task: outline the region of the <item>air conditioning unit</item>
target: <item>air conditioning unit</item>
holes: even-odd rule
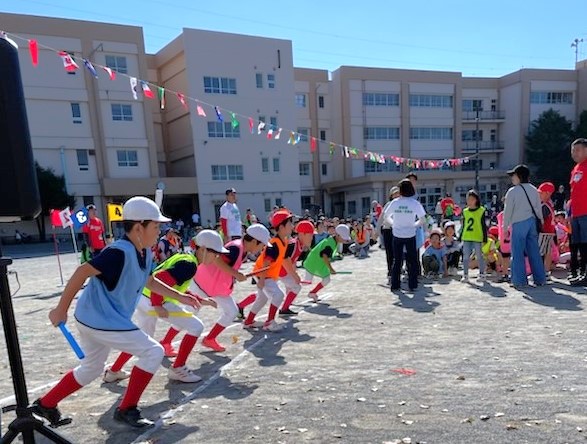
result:
[[[89,150],[88,153],[90,156],[95,156],[96,154],[95,150]]]

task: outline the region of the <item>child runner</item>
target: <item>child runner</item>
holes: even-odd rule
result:
[[[314,235],[314,226],[312,222],[308,220],[303,220],[298,223],[295,228],[297,235],[296,239],[291,239],[288,248],[292,250],[290,257],[285,261],[291,261],[293,267],[295,270],[296,263],[302,252],[310,249]],[[285,286],[287,293],[283,304],[279,312],[280,316],[287,316],[296,315],[297,313],[290,309],[290,307],[297,295],[301,290],[301,285],[295,281],[295,278],[290,275],[283,266],[280,272],[280,280]]]
[[[199,267],[196,275],[196,279],[201,288],[209,294],[217,304],[221,311],[220,317],[202,342],[202,345],[218,352],[225,351],[225,347],[219,344],[216,339],[221,332],[233,322],[238,313],[237,305],[231,295],[233,291],[234,279],[241,282],[247,279],[239,270],[243,261],[249,253],[254,254],[260,253],[263,247],[270,246],[270,234],[266,227],[260,224],[252,224],[247,228],[243,238],[234,240],[225,244],[228,254],[218,257],[215,263]]]
[[[302,266],[307,270],[306,281],[311,282],[311,278],[308,274],[322,278],[321,282],[316,285],[310,292],[308,296],[315,302],[319,301],[317,293],[330,282],[330,275],[336,273],[331,264],[331,258],[336,254],[338,245],[347,242],[351,240],[349,227],[344,224],[338,224],[334,230],[334,235],[329,236],[318,244],[311,250]]]
[[[254,271],[269,267],[266,271],[259,273],[257,280],[258,291],[251,309],[243,325],[244,328],[256,327],[255,317],[269,299],[270,305],[267,319],[263,326],[264,330],[276,332],[282,330],[282,326],[274,320],[280,305],[283,301],[284,295],[277,283],[281,267],[285,267],[296,283],[301,281],[291,262],[285,260],[288,256],[287,246],[289,237],[293,231],[292,214],[287,210],[283,209],[275,212],[271,219],[271,223],[277,235],[271,239],[271,247],[266,247],[259,257],[255,264]]]
[[[447,267],[447,271],[450,276],[456,276],[460,260],[462,246],[455,236],[455,223],[452,221],[447,221],[444,225],[444,234],[442,241],[446,249]]]
[[[150,426],[154,423],[144,418],[137,407],[140,397],[163,360],[163,347],[137,327],[131,320],[144,286],[165,296],[173,298],[184,304],[199,307],[199,302],[194,298],[169,287],[151,275],[152,256],[148,250],[157,241],[161,222],[171,222],[168,218],[162,215],[155,202],[145,197],[139,196],[130,199],[123,205],[124,238],[115,242],[103,250],[97,257],[78,267],[70,279],[57,306],[49,314],[50,321],[55,326],[67,321],[67,313],[72,301],[87,279],[91,278],[77,302],[74,314],[79,332],[81,346],[86,356],[74,370],[70,371],[47,393],[33,403],[32,410],[34,414],[45,418],[55,427],[63,420],[57,407],[59,402],[101,375],[111,348],[128,352],[140,358],[131,372],[127,389],[120,404],[114,412],[114,419],[138,428]]]
[[[174,299],[162,296],[158,293],[145,287],[143,291],[143,298],[139,301],[135,315],[137,326],[144,332],[152,337],[155,332],[157,321],[159,317],[171,324],[176,332],[186,330],[173,365],[169,367],[168,374],[169,379],[186,383],[201,382],[201,378],[186,366],[187,359],[203,330],[203,323],[194,313],[179,306]],[[202,305],[208,305],[217,306],[214,302],[209,300],[206,293],[198,289],[206,298],[193,294],[188,290],[198,267],[214,262],[218,255],[227,251],[223,247],[220,235],[212,230],[202,230],[195,238],[196,247],[193,254],[179,253],[173,255],[158,266],[153,272],[153,276],[167,285],[181,292],[191,294],[199,300]],[[124,379],[129,376],[122,368],[133,354],[122,352],[111,367],[105,371],[103,380],[108,383]]]
[[[472,251],[475,250],[475,255],[479,261],[479,281],[485,280],[485,265],[482,253],[482,246],[487,240],[487,227],[485,221],[485,208],[481,206],[480,198],[478,192],[471,189],[467,194],[467,206],[462,213],[462,225],[459,237],[459,240],[463,242],[463,275],[462,282],[469,282],[469,263]]]
[[[418,286],[419,265],[418,252],[416,246],[416,231],[426,223],[426,214],[424,209],[418,200],[414,198],[415,194],[414,187],[409,179],[404,179],[398,183],[400,197],[392,201],[383,216],[388,224],[393,228],[393,250],[394,260],[391,279],[391,291],[400,290],[401,272],[405,255],[407,265],[408,277],[408,284],[410,291],[415,291]]]
[[[511,230],[503,226],[503,222],[504,214],[502,210],[497,216],[498,226],[498,234],[499,246],[498,250],[501,255],[502,259],[502,277],[499,282],[509,282],[509,273],[511,253]]]

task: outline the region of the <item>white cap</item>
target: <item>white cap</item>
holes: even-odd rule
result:
[[[126,201],[123,207],[123,220],[128,221],[144,221],[167,222],[171,222],[171,220],[163,215],[155,202],[147,197],[139,196],[135,196]]]
[[[206,229],[201,231],[196,235],[194,240],[196,245],[212,250],[218,253],[227,253],[230,251],[224,248],[222,239],[218,232],[212,230]]]
[[[270,233],[264,225],[256,223],[257,224],[253,224],[246,229],[246,234],[247,234],[265,245],[270,247]]]
[[[344,241],[350,241],[351,239],[350,234],[350,230],[348,226],[344,224],[340,224],[336,226],[335,231],[339,236],[343,238]]]

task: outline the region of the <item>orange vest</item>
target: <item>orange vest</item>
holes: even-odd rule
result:
[[[359,244],[363,244],[365,241],[366,240],[365,231],[366,230],[362,229],[356,232],[356,243]]]
[[[288,242],[283,242],[280,238],[276,236],[270,240],[272,245],[278,247],[278,257],[268,265],[270,267],[265,273],[267,278],[277,280],[279,276],[285,256],[287,249]],[[255,263],[254,271],[258,270],[264,267],[264,263],[266,259],[265,250],[263,251]],[[271,260],[270,258],[267,259]]]

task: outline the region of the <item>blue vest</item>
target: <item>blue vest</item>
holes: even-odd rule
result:
[[[79,298],[74,313],[76,320],[87,326],[98,330],[115,331],[129,331],[138,329],[131,319],[151,271],[152,256],[148,250],[145,269],[141,268],[138,261],[136,248],[132,243],[126,240],[118,240],[107,248],[116,248],[124,252],[124,266],[117,285],[113,291],[109,291],[101,280],[93,276]]]

